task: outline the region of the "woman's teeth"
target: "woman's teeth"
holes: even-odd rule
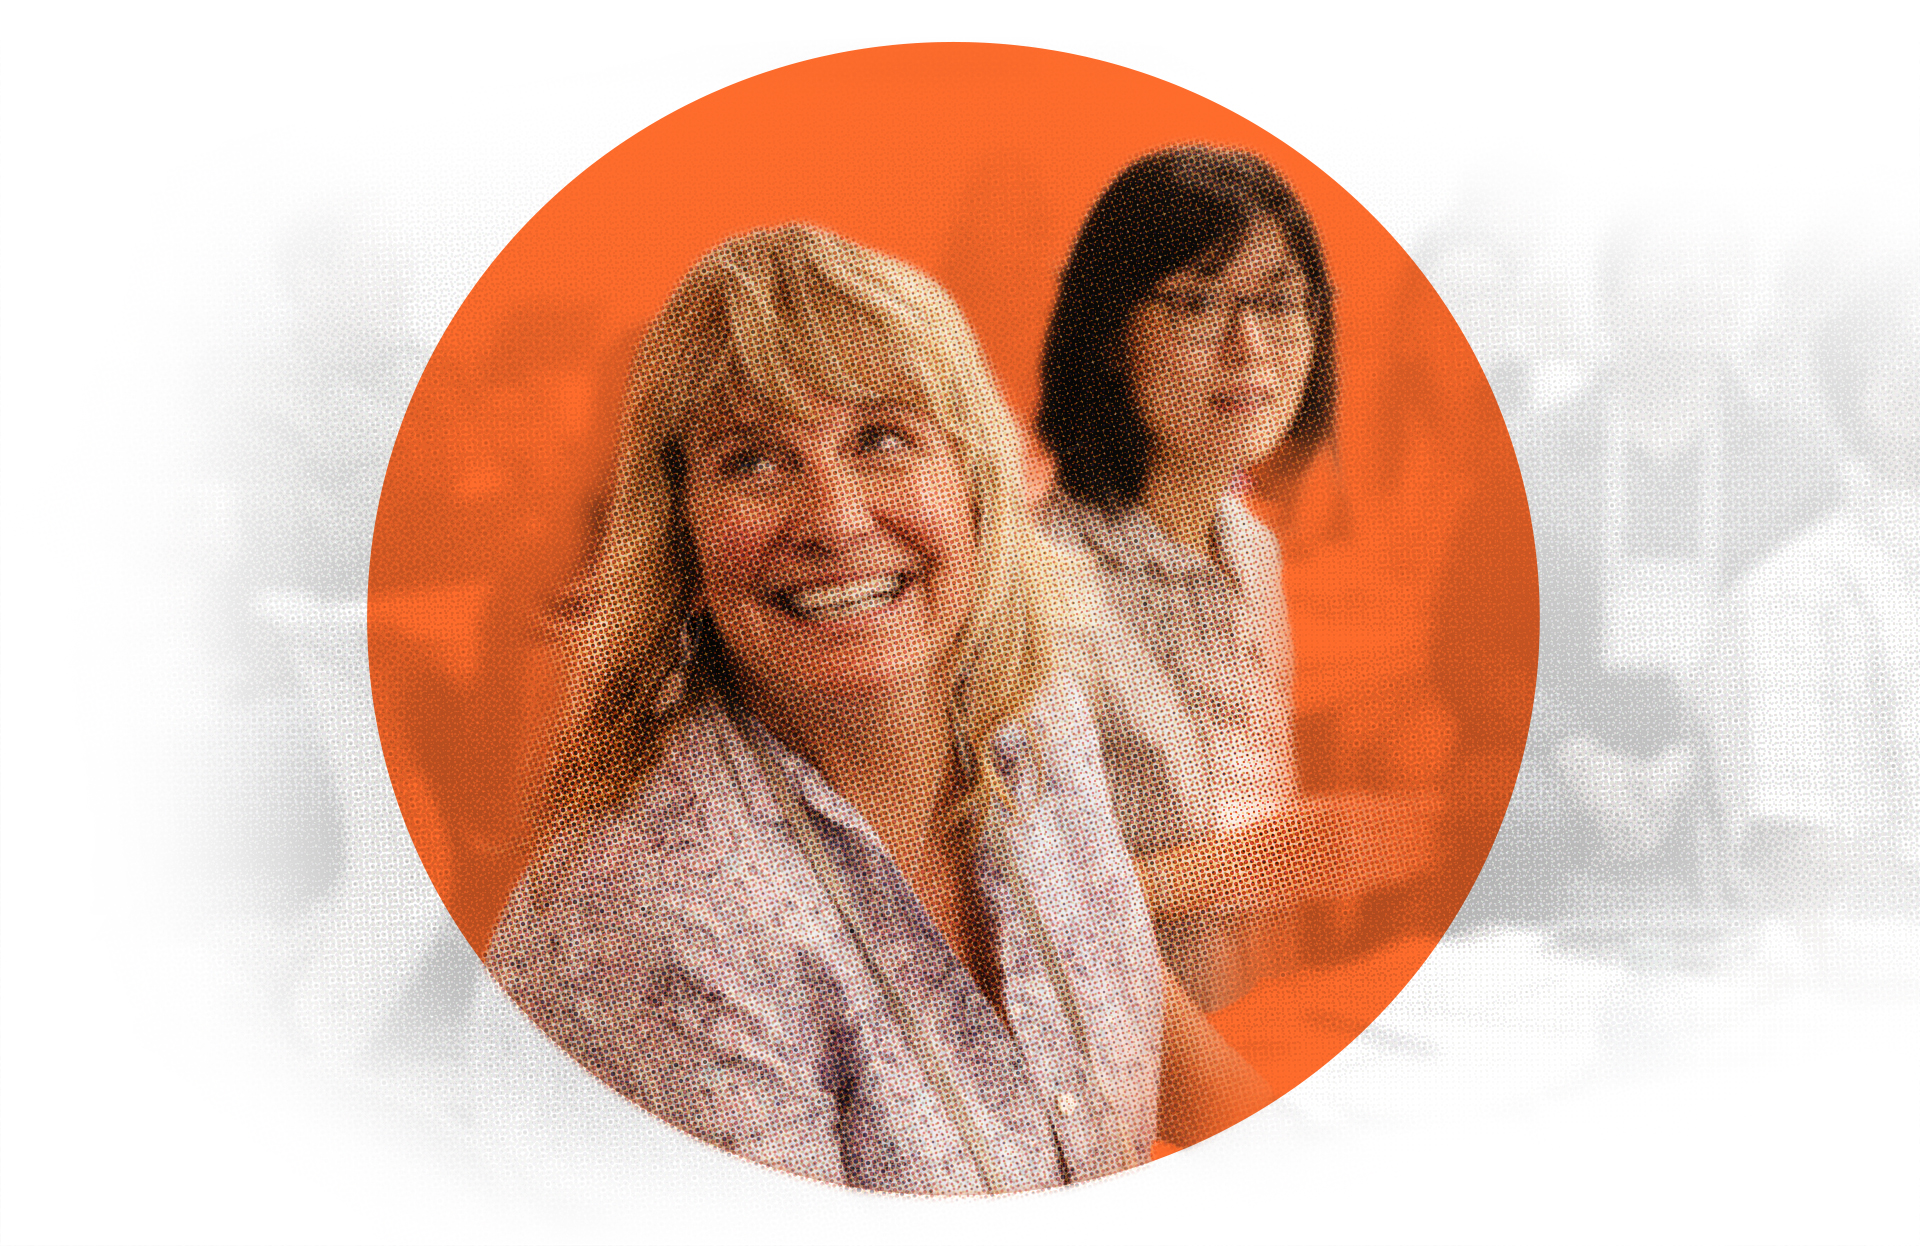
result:
[[[904,588],[907,576],[897,573],[811,589],[790,591],[780,595],[780,602],[792,613],[812,621],[836,621],[852,618],[892,602]]]

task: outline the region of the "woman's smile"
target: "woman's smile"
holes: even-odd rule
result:
[[[1279,393],[1274,387],[1259,385],[1230,385],[1205,394],[1204,407],[1215,415],[1233,418],[1243,418],[1263,411],[1275,405]]]
[[[772,603],[805,622],[842,622],[870,615],[896,602],[903,594],[912,579],[907,572],[899,572],[854,579],[846,579],[809,586],[778,590],[772,597]]]
[[[699,568],[701,597],[742,687],[798,709],[855,699],[887,699],[929,688],[972,606],[976,539],[971,486],[953,442],[931,419],[917,412],[816,398],[795,418],[774,417],[752,408],[737,409],[697,431],[686,446],[686,513]]]

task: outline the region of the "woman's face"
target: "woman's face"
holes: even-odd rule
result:
[[[975,595],[977,536],[971,485],[954,444],[932,420],[918,413],[815,399],[799,421],[742,408],[698,426],[686,444],[685,511],[698,564],[702,597],[744,692],[796,713],[846,699],[883,699],[926,689],[969,612]]]
[[[1307,279],[1276,222],[1264,218],[1249,228],[1238,251],[1215,273],[1192,267],[1168,275],[1131,311],[1125,332],[1125,363],[1132,396],[1153,441],[1151,470],[1203,475],[1233,474],[1266,456],[1284,436],[1298,411],[1313,358],[1313,329]]]

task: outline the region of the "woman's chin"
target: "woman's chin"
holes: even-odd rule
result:
[[[1265,458],[1272,448],[1273,442],[1249,439],[1243,443],[1215,442],[1206,446],[1203,451],[1181,456],[1179,474],[1168,478],[1189,481],[1193,487],[1210,489],[1218,484],[1231,482],[1242,473]]]
[[[759,708],[772,710],[776,717],[805,722],[830,718],[838,731],[862,731],[891,721],[902,722],[902,709],[931,699],[931,679],[912,671],[888,672],[871,670],[843,671],[810,669],[802,679],[786,678],[763,685],[765,698],[772,703]]]
[[[864,703],[879,705],[894,704],[927,694],[935,683],[934,661],[905,638],[884,633],[857,638],[841,635],[825,643],[785,645],[775,661],[755,663],[759,670],[748,672],[748,683],[776,699],[784,710],[807,713],[824,708],[841,709]]]

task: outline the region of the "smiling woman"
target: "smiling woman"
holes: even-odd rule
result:
[[[686,455],[686,514],[703,586],[701,604],[732,653],[742,693],[765,713],[805,692],[820,702],[856,700],[854,713],[893,712],[892,701],[922,695],[968,611],[975,577],[973,504],[958,450],[934,421],[905,407],[810,400],[795,419],[727,415],[695,437]]]
[[[1156,1134],[1184,1144],[1235,1121],[1273,1097],[1189,1003],[1156,956],[1144,898],[1113,819],[1091,722],[1077,693],[1055,676],[1053,606],[1063,566],[1020,511],[1018,438],[967,326],[947,294],[914,269],[810,226],[794,225],[730,240],[693,267],[655,322],[633,365],[614,498],[571,652],[571,689],[547,778],[547,841],[509,900],[486,957],[505,994],[576,1060],[624,1095],[687,1131],[750,1158],[819,1179],[909,1193],[1006,1192],[1092,1179],[1145,1161]]]

